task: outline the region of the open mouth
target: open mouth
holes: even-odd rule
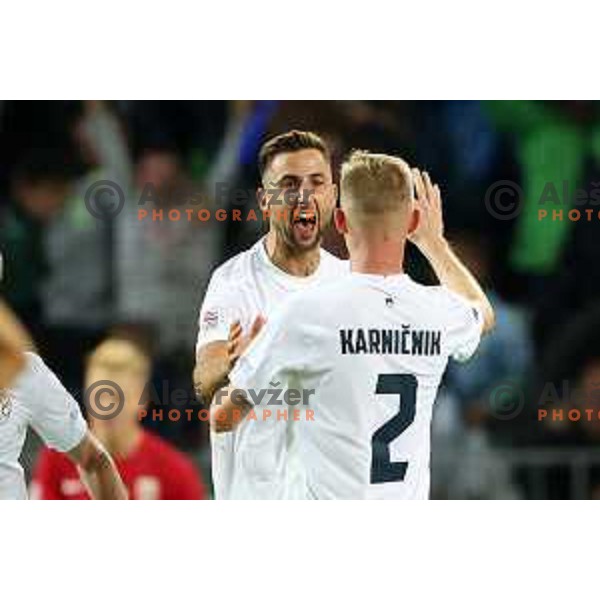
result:
[[[293,215],[292,224],[294,231],[298,234],[300,238],[310,238],[315,231],[317,226],[317,216],[314,210],[307,210],[296,210]]]

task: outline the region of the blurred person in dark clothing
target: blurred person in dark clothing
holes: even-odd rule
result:
[[[6,258],[7,265],[2,288],[7,298],[19,315],[35,333],[41,325],[42,313],[42,290],[47,271],[45,252],[45,232],[49,223],[62,209],[71,191],[73,172],[66,157],[57,155],[54,151],[36,150],[23,157],[22,161],[16,166],[11,178],[11,195],[9,203],[0,209],[0,247]]]
[[[548,213],[552,214],[553,210],[562,211],[568,221],[567,213],[570,209],[575,208],[580,211],[581,217],[578,221],[571,223],[560,269],[545,286],[545,293],[540,299],[536,308],[534,327],[536,346],[542,350],[554,335],[564,327],[574,314],[584,311],[595,300],[600,302],[600,243],[598,243],[598,232],[600,205],[598,201],[600,174],[600,130],[599,128],[594,158],[587,166],[586,175],[581,190],[585,195],[576,207],[564,203],[547,205]],[[570,185],[571,193],[575,192],[575,185]],[[589,210],[591,214],[591,219],[586,218]],[[562,188],[556,191],[562,196]]]
[[[60,122],[71,144],[50,148],[50,153],[53,164],[67,159],[73,151],[73,167],[66,195],[62,203],[48,218],[39,234],[44,270],[39,289],[40,317],[44,327],[44,352],[50,366],[59,373],[66,387],[72,391],[81,388],[82,356],[91,350],[113,319],[115,303],[112,281],[113,244],[112,221],[94,217],[83,199],[92,184],[99,180],[115,181],[127,195],[128,183],[124,165],[127,154],[127,144],[112,105],[97,101],[78,102],[78,110],[71,118]],[[52,132],[53,126],[47,123],[47,129]]]
[[[157,334],[159,350],[159,367],[162,377],[178,388],[189,389],[191,399],[193,392],[189,375],[193,361],[194,328],[189,325],[197,319],[197,299],[203,295],[212,269],[221,256],[224,223],[187,218],[186,209],[194,209],[194,214],[208,204],[194,205],[195,198],[187,196],[186,189],[197,195],[200,184],[191,180],[179,150],[170,144],[145,148],[132,168],[135,185],[132,197],[116,220],[116,245],[115,270],[119,321],[143,321],[152,325]],[[201,439],[205,424],[177,421],[152,423],[152,428],[179,445],[195,445]],[[174,221],[169,216],[171,210],[177,211],[182,217]],[[143,208],[148,214],[140,219],[138,210]],[[154,218],[156,212],[161,218]]]
[[[490,269],[490,249],[480,232],[463,229],[449,234],[454,251],[480,282],[494,306],[496,315],[496,328],[493,335],[482,340],[477,354],[471,361],[459,366],[449,364],[446,375],[444,391],[448,398],[436,406],[433,431],[435,458],[441,458],[437,481],[442,483],[438,489],[438,494],[453,498],[515,498],[518,493],[513,483],[510,466],[498,451],[498,445],[510,423],[498,421],[493,418],[494,407],[490,405],[490,389],[507,380],[521,382],[529,375],[532,361],[532,346],[527,315],[520,307],[508,303],[495,291]]]
[[[197,180],[204,179],[211,166],[225,132],[228,104],[232,104],[225,101],[143,101],[120,101],[118,105],[129,131],[133,156],[138,159],[147,148],[164,146],[169,144],[176,147],[192,177]]]
[[[458,399],[462,413],[468,425],[476,428],[488,420],[490,407],[487,397],[488,390],[498,383],[505,380],[522,381],[529,375],[532,362],[532,348],[530,327],[527,313],[522,307],[506,302],[494,289],[490,268],[490,249],[480,232],[463,230],[449,234],[455,252],[481,282],[495,307],[497,320],[494,335],[482,340],[478,354],[472,361],[460,368],[448,367],[447,382],[448,390]]]
[[[70,157],[77,172],[82,174],[84,167],[77,159],[77,147],[72,135],[72,129],[80,118],[83,110],[84,103],[80,101],[0,101],[0,193],[4,199],[9,195],[14,172],[32,153],[41,150],[60,158]]]
[[[144,199],[144,205],[131,204],[118,216],[116,265],[119,317],[123,321],[142,320],[153,324],[158,333],[161,353],[165,355],[180,352],[188,354],[196,336],[189,324],[196,320],[197,300],[203,293],[213,267],[220,258],[222,227],[213,219],[204,223],[196,218],[189,220],[185,212],[187,208],[199,209],[207,205],[194,205],[195,198],[185,194],[187,189],[197,191],[197,184],[191,181],[178,149],[169,145],[145,148],[134,166],[135,194],[138,202]],[[181,218],[175,220],[168,217],[170,209],[178,210]],[[148,214],[141,219],[137,208],[144,208]],[[153,218],[155,210],[160,218]]]
[[[594,154],[598,157],[600,134],[600,112],[598,103],[589,101],[547,101],[509,100],[485,102],[485,108],[497,130],[511,137],[515,147],[515,155],[521,168],[521,184],[522,190],[521,209],[517,219],[508,251],[508,261],[513,272],[521,276],[529,301],[543,301],[549,292],[547,285],[553,276],[559,274],[572,231],[575,223],[567,218],[557,220],[547,219],[539,220],[538,213],[541,199],[546,197],[549,185],[560,191],[565,181],[573,190],[584,185],[587,165]],[[572,199],[567,199],[563,209],[569,209]]]

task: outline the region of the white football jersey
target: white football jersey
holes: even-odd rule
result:
[[[28,426],[32,427],[48,447],[64,452],[70,451],[82,441],[87,431],[87,425],[76,402],[46,365],[40,357],[27,352],[27,365],[12,389],[0,390],[0,499],[26,499],[27,495],[23,471],[19,461]]]
[[[262,238],[248,250],[233,257],[214,271],[203,302],[199,318],[199,331],[196,350],[210,342],[228,340],[230,325],[238,319],[244,331],[248,332],[255,318],[261,314],[268,320],[274,312],[290,295],[313,285],[332,281],[350,272],[348,263],[321,249],[320,264],[313,275],[306,277],[293,276],[283,271],[273,264],[265,250],[265,239]],[[287,447],[285,438],[272,436],[268,422],[264,427],[257,427],[256,423],[249,421],[242,424],[235,432],[211,434],[212,468],[213,485],[217,499],[240,499],[283,498],[287,489],[296,489],[275,476],[284,469],[288,480],[295,477],[293,447]],[[256,447],[259,451],[253,452],[251,447]]]
[[[296,295],[271,319],[232,371],[231,382],[234,387],[244,389],[264,388],[275,382],[304,394],[313,413],[313,418],[283,423],[271,420],[288,438],[292,434],[298,444],[304,490],[292,495],[320,499],[427,499],[429,494],[430,428],[436,392],[450,356],[464,361],[474,352],[480,339],[483,320],[480,311],[443,286],[423,286],[413,281],[405,274],[387,277],[354,273],[336,283],[318,287]],[[268,421],[257,420],[256,430]],[[261,452],[256,444],[252,449]]]

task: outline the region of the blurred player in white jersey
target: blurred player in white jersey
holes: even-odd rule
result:
[[[32,427],[48,446],[67,453],[79,468],[82,479],[95,499],[126,499],[126,491],[111,458],[89,431],[77,404],[38,355],[26,351],[31,345],[28,336],[8,307],[0,299],[0,499],[23,499],[27,497],[23,470],[19,461],[28,426]]]
[[[244,421],[244,408],[262,412],[250,390],[268,387],[270,381],[280,381],[287,389],[316,390],[308,399],[315,418],[279,428],[284,437],[295,430],[302,462],[304,489],[300,495],[306,498],[335,498],[426,499],[429,495],[430,428],[434,399],[449,357],[465,360],[476,350],[481,333],[489,331],[494,325],[494,312],[480,286],[452,252],[444,236],[439,187],[432,186],[428,175],[413,171],[399,158],[358,151],[342,167],[341,208],[335,212],[336,227],[344,234],[350,255],[352,274],[344,279],[297,294],[269,321],[237,363],[230,376],[229,397],[212,409],[212,427],[225,431]],[[442,285],[426,287],[416,283],[401,270],[407,238],[414,242],[430,262]],[[413,180],[417,191],[416,203],[413,192]]]
[[[334,280],[349,270],[347,262],[341,261],[321,248],[322,232],[330,222],[337,195],[337,188],[333,182],[330,155],[324,141],[312,132],[292,131],[271,139],[264,144],[259,155],[261,186],[259,190],[260,209],[269,211],[269,231],[255,245],[224,263],[213,274],[200,312],[196,367],[194,373],[195,387],[208,400],[227,377],[238,353],[244,348],[249,337],[256,333],[262,324],[260,315],[269,315],[290,295],[313,285]],[[257,428],[255,423],[247,422],[235,432],[211,434],[213,483],[216,499],[283,497],[285,489],[282,481],[275,477],[274,461],[284,461],[288,450],[276,446],[268,426]],[[228,354],[228,339],[231,330],[235,345],[234,355]],[[249,445],[256,445],[263,452],[246,452],[242,449]],[[287,477],[295,477],[290,459]]]

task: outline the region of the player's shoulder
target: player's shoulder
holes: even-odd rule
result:
[[[336,311],[347,302],[355,302],[359,301],[360,294],[379,289],[386,294],[397,294],[406,302],[441,315],[463,310],[470,306],[466,300],[443,285],[424,285],[405,275],[393,282],[386,284],[372,278],[351,272],[347,269],[341,272],[341,276],[295,294],[287,305],[292,312],[304,306],[308,309],[317,306],[322,310],[329,307],[332,311]]]
[[[41,356],[36,353],[31,351],[24,352],[26,358],[27,368],[34,371],[44,371],[48,369],[44,361]]]
[[[19,397],[21,402],[30,406],[34,406],[38,404],[38,400],[43,397],[45,400],[45,394],[42,392],[47,392],[47,386],[54,384],[56,377],[37,353],[28,351],[24,353],[26,360],[25,367],[15,383],[12,391]]]
[[[468,302],[467,300],[443,285],[427,286],[413,282],[417,286],[422,289],[422,293],[426,295],[435,303],[441,307],[453,310],[468,306]]]
[[[437,317],[442,321],[451,321],[457,317],[462,318],[466,312],[475,311],[475,307],[470,304],[467,299],[454,292],[444,285],[425,285],[410,279],[410,292],[413,301],[427,308],[429,317]]]
[[[224,287],[229,288],[235,285],[243,285],[256,272],[259,259],[258,255],[260,250],[259,245],[263,241],[261,240],[247,249],[242,251],[231,257],[215,268],[211,275],[210,285],[215,289],[219,289]]]

